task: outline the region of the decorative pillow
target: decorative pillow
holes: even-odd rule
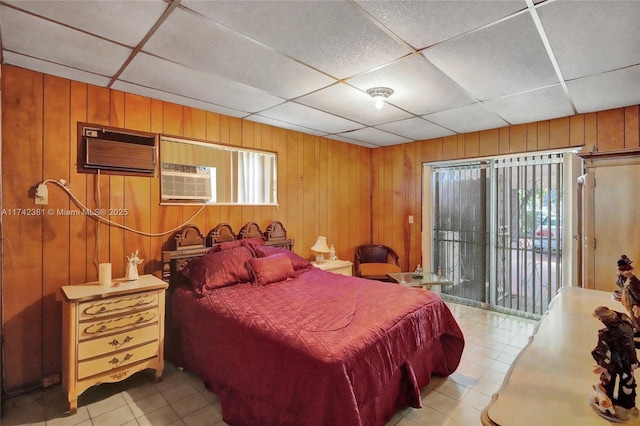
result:
[[[220,243],[217,243],[210,249],[216,252],[238,247],[242,245],[242,240],[231,240],[233,241],[228,241]]]
[[[247,263],[253,277],[253,281],[255,284],[262,285],[285,280],[289,278],[294,278],[296,275],[291,262],[287,255],[282,253],[278,253],[269,256],[249,259]]]
[[[289,259],[295,271],[308,268],[312,266],[309,260],[303,258],[290,250],[278,247],[274,247],[265,245],[255,246],[254,251],[259,259],[260,258],[270,256],[276,254],[282,254],[286,255]]]
[[[264,238],[260,237],[251,237],[253,238],[248,238],[240,240],[242,243],[242,245],[249,247],[252,251],[256,252],[256,247],[260,246],[260,247],[264,246],[265,241]]]
[[[196,286],[201,287],[205,279],[205,275],[206,271],[203,263],[203,259],[206,254],[202,256],[190,260],[181,271],[183,276],[187,278],[191,283],[195,289]]]
[[[249,282],[251,278],[245,264],[249,259],[254,257],[252,252],[248,247],[242,246],[239,246],[216,251],[215,249],[209,250],[202,258],[191,260],[183,270],[183,274],[190,279],[195,292],[202,295],[214,289],[238,283]]]
[[[228,241],[220,243],[216,243],[211,249],[217,252],[218,251],[222,251],[227,249],[234,248],[241,246],[245,246],[250,248],[253,252],[255,246],[264,245],[264,239],[260,237],[254,237],[250,238]]]

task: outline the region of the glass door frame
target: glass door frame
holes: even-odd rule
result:
[[[478,305],[485,308],[501,310],[501,307],[494,304],[497,296],[497,274],[496,261],[498,237],[497,228],[497,210],[492,207],[497,195],[498,185],[496,177],[497,172],[493,164],[496,159],[508,157],[526,157],[534,155],[543,155],[563,153],[563,171],[562,185],[563,189],[562,204],[562,212],[564,223],[562,231],[563,247],[561,273],[562,286],[576,286],[581,285],[576,280],[579,275],[575,257],[579,252],[579,235],[577,231],[578,215],[576,206],[578,199],[578,178],[582,173],[582,162],[576,154],[577,150],[558,150],[496,157],[491,159],[471,159],[455,161],[423,163],[422,180],[422,259],[423,265],[434,265],[433,235],[434,223],[433,211],[434,193],[433,168],[437,166],[484,162],[489,162],[487,175],[489,188],[489,204],[488,241],[489,256],[487,275],[489,286],[486,302],[479,302]]]

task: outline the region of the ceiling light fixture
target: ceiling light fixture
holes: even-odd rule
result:
[[[375,87],[373,88],[367,89],[367,93],[373,98],[375,102],[375,106],[378,110],[383,108],[385,99],[392,95],[395,92],[391,88],[385,87]]]

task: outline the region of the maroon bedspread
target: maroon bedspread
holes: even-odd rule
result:
[[[337,275],[312,268],[293,279],[262,286],[243,284],[218,289],[202,298],[186,288],[176,289],[172,296],[170,342],[167,353],[169,359],[202,377],[207,387],[219,395],[225,421],[233,425],[382,425],[402,406],[420,407],[419,389],[428,383],[431,373],[447,375],[457,368],[464,345],[462,333],[448,308],[437,294],[393,284]]]

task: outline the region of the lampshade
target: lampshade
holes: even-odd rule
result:
[[[313,246],[312,245],[311,250],[320,253],[328,253],[331,251],[330,250],[327,244],[326,237],[322,236],[319,236],[317,240]]]

